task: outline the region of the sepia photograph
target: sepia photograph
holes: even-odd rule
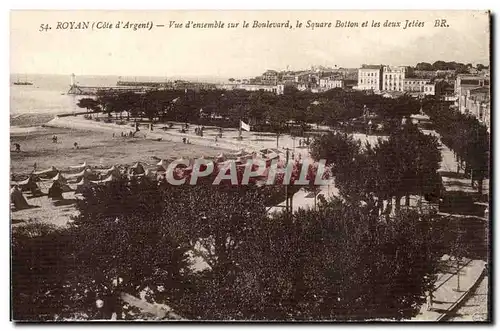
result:
[[[491,12],[487,10],[347,10],[10,10],[10,112],[10,244],[10,321],[15,322],[253,322],[368,323],[457,322],[492,323],[490,203],[491,145],[490,96]]]

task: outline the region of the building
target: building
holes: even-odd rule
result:
[[[382,88],[382,65],[362,65],[362,67],[358,69],[358,84],[357,89],[361,90],[365,90],[380,91]]]
[[[423,94],[426,95],[433,95],[433,96],[437,94],[436,91],[436,84],[432,83],[426,83],[423,87]]]
[[[296,82],[296,76],[292,74],[284,74],[281,79],[280,81],[282,84],[289,85],[294,85]]]
[[[278,72],[274,70],[267,70],[266,72],[262,74],[261,81],[263,85],[276,85],[278,81]]]
[[[467,112],[467,93],[469,90],[476,89],[480,87],[487,87],[489,90],[490,81],[489,77],[484,76],[472,75],[457,75],[455,82],[455,95],[457,98],[456,105],[459,111],[463,113]]]
[[[401,92],[404,91],[404,82],[406,77],[410,77],[412,74],[410,67],[402,66],[394,66],[396,67],[388,66],[384,66],[383,69],[382,90],[387,91],[397,91]]]
[[[467,89],[465,100],[465,112],[477,118],[481,122],[485,124],[489,130],[490,126],[490,91],[489,87],[480,87],[468,90]]]
[[[283,94],[284,90],[284,86],[283,84],[273,85],[251,84],[221,84],[217,86],[219,89],[230,90],[239,90],[254,91],[258,91],[269,92],[277,94]]]
[[[424,88],[426,84],[430,84],[430,79],[420,78],[405,78],[403,82],[403,91],[408,92],[424,92]]]
[[[344,80],[334,77],[324,77],[319,80],[319,86],[321,90],[328,90],[336,88],[344,88]]]

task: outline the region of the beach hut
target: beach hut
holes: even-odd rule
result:
[[[15,209],[18,210],[24,209],[29,207],[29,205],[18,186],[15,186],[11,188],[10,193],[10,200]]]

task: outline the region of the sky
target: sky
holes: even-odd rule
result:
[[[421,62],[433,62],[438,60],[489,64],[489,16],[483,11],[315,11],[12,11],[10,18],[10,73],[40,74],[115,75],[121,76],[248,77],[259,75],[268,69],[283,70],[287,68],[294,70],[306,69],[313,65],[333,66],[354,68],[366,64],[411,65]],[[98,29],[71,30],[57,29],[58,22],[81,22],[112,24],[112,29]],[[224,28],[212,29],[168,28],[171,21],[184,24],[188,21],[204,23],[225,22]],[[318,23],[323,22],[358,22],[359,27],[331,28],[306,28],[307,20]],[[115,29],[118,21],[136,23],[152,22],[153,28],[148,30]],[[253,21],[290,22],[294,28],[252,28]],[[422,22],[425,26],[403,29],[406,20]],[[437,28],[433,25],[436,19],[446,19],[449,26]],[[385,21],[402,23],[401,28],[382,27]],[[47,24],[52,28],[47,31],[39,31],[41,24]],[[381,28],[371,27],[373,21],[381,22]],[[229,29],[228,22],[239,23],[238,27]],[[249,28],[242,28],[243,20],[251,23]],[[303,23],[302,28],[295,28],[297,19]],[[361,23],[368,20],[368,27],[361,27]],[[166,27],[155,27],[162,24]]]

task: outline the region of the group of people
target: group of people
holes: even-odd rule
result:
[[[130,133],[124,132],[123,131],[120,133],[120,137],[124,138],[125,137],[134,137],[134,132],[132,131],[128,132]],[[115,133],[113,133],[113,137],[115,137]]]
[[[307,138],[303,139],[299,139],[299,147],[304,147],[309,146],[310,142],[310,140],[308,136]]]
[[[202,127],[195,128],[195,134],[201,137],[203,137],[205,127],[204,126],[200,126]]]

